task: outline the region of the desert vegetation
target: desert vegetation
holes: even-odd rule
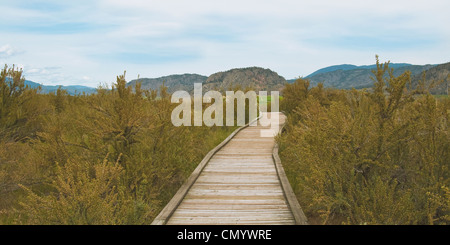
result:
[[[381,64],[377,59],[377,67],[373,72],[373,88],[369,90],[349,90],[325,89],[321,84],[311,88],[308,80],[300,78],[295,83],[287,85],[283,91],[284,98],[280,107],[289,115],[285,131],[277,140],[280,145],[280,156],[290,182],[304,211],[312,224],[450,224],[450,185],[449,181],[450,137],[449,133],[450,99],[446,97],[433,97],[424,81],[413,88],[409,71],[395,77],[388,63]]]
[[[141,89],[140,83],[135,83],[134,87],[126,86],[125,74],[117,76],[117,80],[110,89],[98,88],[96,94],[72,96],[61,89],[49,94],[41,94],[38,89],[32,89],[25,86],[22,71],[14,67],[9,68],[5,66],[0,77],[0,224],[149,224],[170,199],[208,151],[215,147],[233,131],[236,127],[174,127],[171,122],[171,113],[176,104],[170,103],[170,95],[163,85],[158,91]]]

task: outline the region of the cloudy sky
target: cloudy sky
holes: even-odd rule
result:
[[[450,0],[410,0],[406,1],[386,0],[347,1],[323,0],[302,1],[296,0],[129,0],[64,1],[0,0],[0,64],[16,65],[23,67],[26,79],[45,84],[84,85],[95,87],[101,83],[110,83],[126,69],[128,81],[139,77],[158,77],[172,74],[195,73],[206,75],[233,68],[257,66],[271,69],[288,79],[306,75],[326,66],[341,64],[365,65],[374,63],[376,53],[384,61],[420,64],[436,64],[450,61]]]

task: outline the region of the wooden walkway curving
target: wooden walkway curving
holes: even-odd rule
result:
[[[279,224],[283,225],[296,224],[307,224],[307,221],[286,178],[278,156],[278,151],[274,137],[261,137],[260,131],[270,127],[262,127],[259,119],[257,126],[245,126],[240,128],[207,155],[183,186],[155,219],[152,224],[184,225],[217,224],[235,225],[240,224]],[[285,115],[279,112],[280,126],[284,124]],[[268,113],[269,118],[272,113]]]

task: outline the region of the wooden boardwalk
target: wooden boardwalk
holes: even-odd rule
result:
[[[188,180],[180,189],[174,197],[154,220],[153,224],[183,225],[220,224],[232,225],[241,224],[278,224],[282,225],[299,224],[307,224],[306,218],[303,213],[287,180],[278,157],[278,152],[274,137],[261,137],[261,130],[271,128],[261,126],[259,119],[257,126],[246,126],[239,129],[206,156]],[[284,124],[285,116],[279,112],[280,125]]]

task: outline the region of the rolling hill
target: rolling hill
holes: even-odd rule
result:
[[[268,69],[257,67],[250,67],[246,68],[242,68],[234,69],[228,71],[215,73],[208,77],[205,84],[203,85],[204,90],[229,90],[235,86],[239,86],[243,90],[250,88],[255,91],[271,91],[280,90],[285,86],[286,82],[285,78],[279,75],[275,72]]]
[[[337,66],[333,66],[321,69],[305,77],[310,80],[312,87],[322,82],[325,87],[331,87],[341,89],[347,89],[356,88],[356,89],[372,87],[373,83],[372,79],[373,75],[372,70],[376,68],[376,65],[359,66],[347,65],[339,65]],[[394,75],[397,76],[408,70],[411,71],[412,77],[422,74],[422,72],[426,71],[436,66],[437,65],[414,65],[403,63],[397,64],[390,64],[389,67],[394,69]],[[295,79],[287,81],[293,83]]]
[[[376,65],[367,65],[359,66],[348,64],[345,64],[341,65],[336,65],[323,68],[320,69],[314,72],[307,76],[307,78],[310,77],[324,73],[331,72],[339,70],[344,70],[344,71],[348,70],[365,69],[369,69],[371,70],[376,68]],[[391,65],[390,63],[390,67],[396,69],[400,67],[401,67],[411,66],[411,64],[405,63],[392,63]]]
[[[163,83],[168,87],[168,92],[172,93],[178,90],[183,90],[193,94],[194,83],[203,83],[203,92],[211,90],[224,91],[239,86],[242,90],[250,88],[256,91],[265,90],[263,91],[281,90],[286,82],[284,78],[271,70],[258,67],[250,67],[248,68],[241,68],[233,69],[228,71],[215,73],[208,77],[196,74],[171,75],[158,78],[140,78],[139,80],[133,80],[128,83],[127,86],[134,86],[137,81],[141,82],[141,87],[144,89],[149,89],[158,90]]]
[[[168,93],[172,93],[178,90],[189,91],[187,92],[192,93],[194,88],[194,83],[205,83],[208,77],[197,74],[184,74],[180,75],[174,75],[166,76],[158,78],[142,78],[130,81],[126,86],[135,86],[136,82],[141,82],[141,88],[146,89],[159,90],[160,86],[164,83],[165,86],[168,87]]]
[[[448,91],[450,80],[450,62],[447,63],[441,64],[433,67],[429,69],[425,72],[425,79],[427,84],[425,85],[429,85],[432,82],[437,82],[436,86],[430,90],[434,94],[447,94],[448,96]],[[423,75],[422,74],[418,74],[414,76],[412,76],[411,80],[413,87],[417,86],[419,82],[423,79]]]

